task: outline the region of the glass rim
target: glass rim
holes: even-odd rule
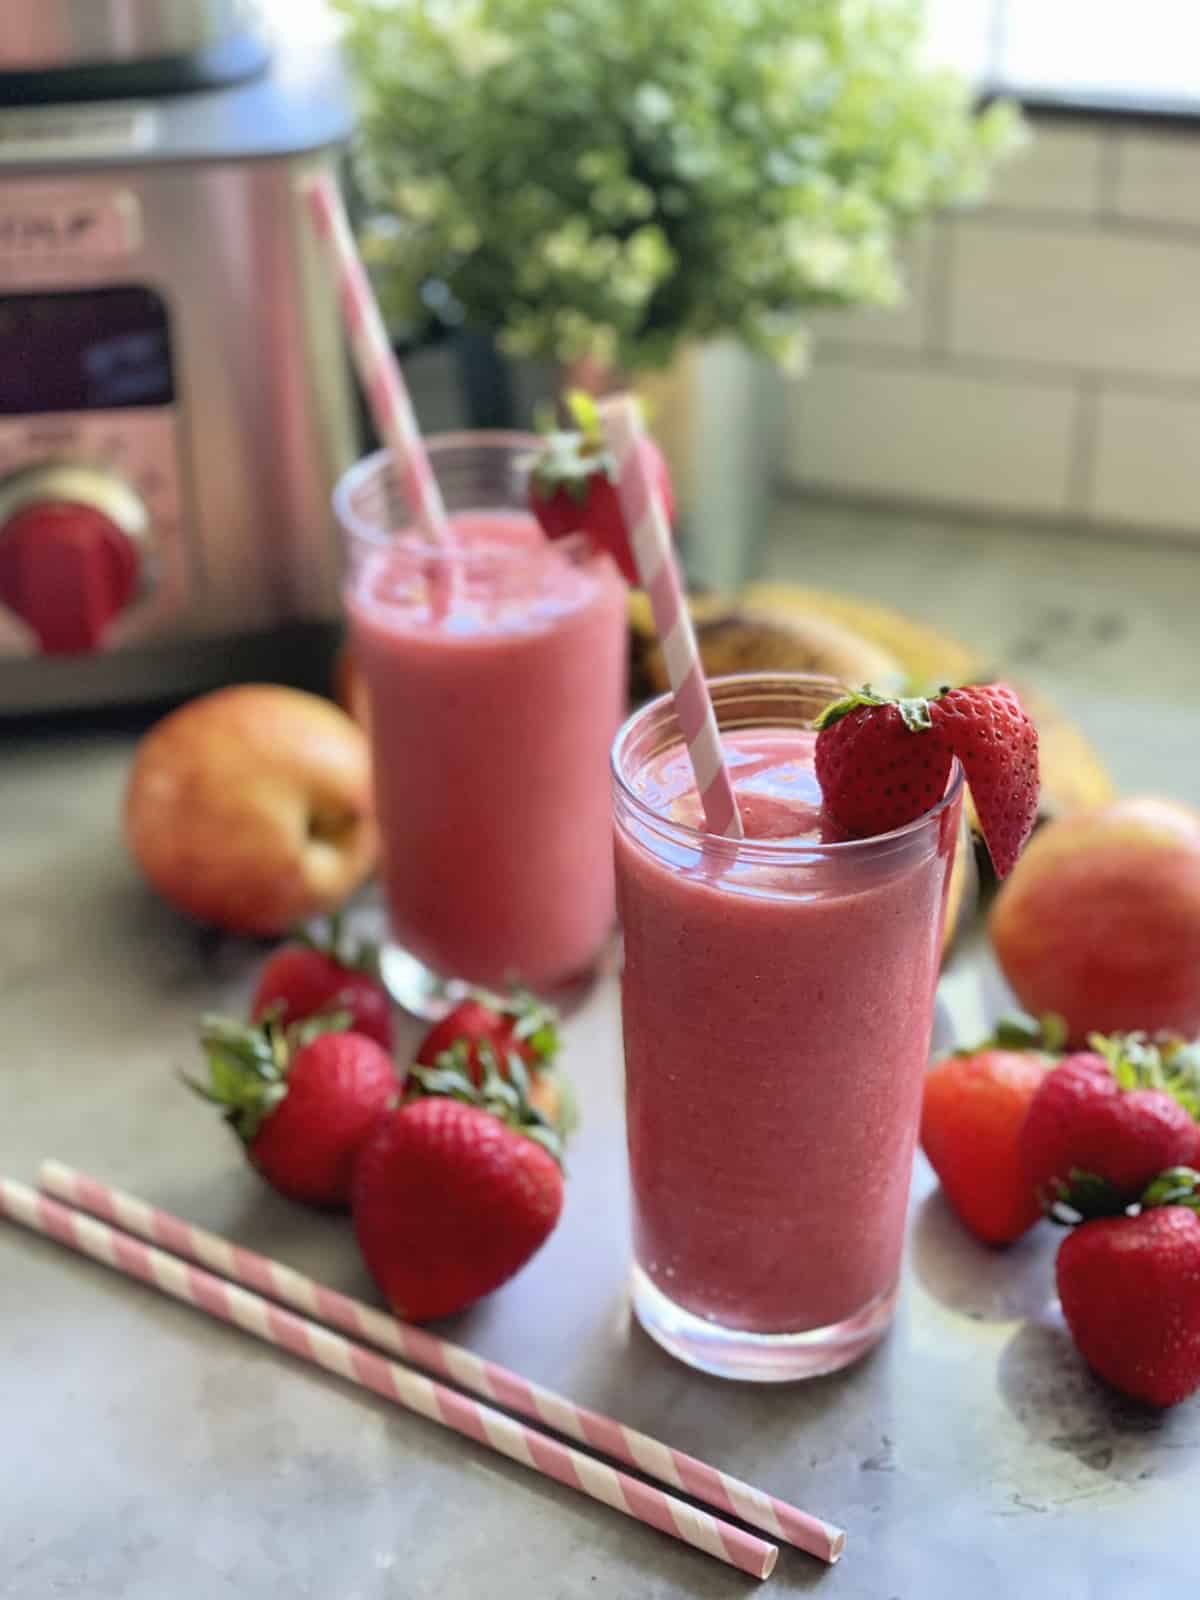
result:
[[[383,446],[358,459],[343,471],[335,483],[331,496],[332,508],[343,531],[356,539],[381,546],[394,544],[396,535],[365,522],[353,505],[354,496],[391,465],[395,452],[388,446]],[[534,454],[541,445],[540,436],[534,432],[519,430],[478,430],[456,430],[428,435],[423,439],[427,452],[434,456],[458,449]],[[427,539],[430,550],[436,554],[438,547]]]
[[[669,690],[634,710],[620,726],[610,749],[610,768],[617,793],[632,809],[640,823],[690,849],[710,855],[749,860],[765,865],[792,865],[835,858],[863,858],[873,853],[885,854],[940,826],[942,817],[961,798],[965,774],[957,757],[953,758],[946,792],[934,806],[899,828],[868,837],[826,842],[807,840],[759,840],[733,838],[664,817],[634,790],[622,771],[621,756],[638,727],[657,713],[674,712],[674,694]],[[708,680],[710,692],[739,687],[765,689],[768,685],[829,685],[832,699],[848,691],[838,680],[815,674],[766,671],[729,674]],[[683,745],[682,732],[669,743]]]

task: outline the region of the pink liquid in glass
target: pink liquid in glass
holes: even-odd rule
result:
[[[696,1363],[741,1376],[792,1377],[845,1364],[883,1332],[898,1274],[923,1072],[929,1045],[945,891],[958,821],[958,801],[902,837],[845,844],[827,826],[812,762],[815,734],[796,725],[722,733],[750,845],[716,847],[671,826],[704,827],[686,756],[678,742],[624,762],[627,784],[645,811],[618,798],[616,846],[619,907],[626,940],[622,994],[636,1266],[670,1307],[720,1328],[758,1335],[803,1335],[848,1324],[870,1334],[797,1355],[794,1369],[743,1372],[726,1350],[719,1360],[662,1341]]]
[[[462,555],[449,609],[440,615],[426,545],[405,536],[359,560],[346,594],[353,650],[367,683],[376,794],[383,844],[383,873],[393,932],[401,945],[436,972],[494,987],[515,979],[535,988],[549,989],[587,970],[610,931],[614,916],[607,767],[608,747],[623,713],[626,678],[625,587],[608,558],[590,556],[582,546],[548,544],[531,515],[514,510],[458,512],[451,518]]]

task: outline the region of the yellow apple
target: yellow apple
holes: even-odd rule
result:
[[[152,886],[177,909],[196,919],[239,934],[277,935],[299,920],[334,909],[367,877],[376,862],[377,838],[371,797],[368,744],[362,729],[337,706],[317,696],[276,685],[249,684],[220,690],[187,703],[153,727],[138,746],[125,794],[124,829],[133,856]]]

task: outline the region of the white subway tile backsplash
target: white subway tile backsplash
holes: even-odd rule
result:
[[[1027,209],[1073,215],[1093,215],[1100,207],[1105,133],[1096,122],[1080,125],[1033,122],[1031,144],[998,168],[988,196],[988,206]]]
[[[1158,527],[1200,540],[1200,398],[1178,395],[1143,394],[1107,389],[1100,394],[1090,514],[1094,520]]]
[[[905,280],[905,296],[900,304],[889,307],[859,307],[843,310],[821,310],[813,313],[809,324],[817,349],[828,343],[885,346],[893,348],[918,349],[926,339],[928,321],[928,306],[934,253],[944,241],[942,233],[945,224],[937,223],[920,227],[904,241],[899,253],[902,272]]]
[[[794,484],[831,490],[1045,514],[1065,511],[1076,395],[1071,383],[1008,381],[940,371],[915,362],[900,368],[848,363],[819,365],[791,386],[784,476]]]
[[[1167,240],[1099,229],[1021,223],[993,216],[953,222],[954,235],[949,318],[951,353],[1051,363],[1092,372],[1200,378],[1200,241]]]
[[[1115,211],[1122,218],[1200,226],[1200,136],[1195,133],[1130,133],[1119,135],[1117,147]]]
[[[823,313],[813,318],[816,355],[813,373],[790,390],[788,480],[823,491],[1075,518],[1168,532],[1200,542],[1200,133],[1035,119],[1032,148],[1000,170],[984,209],[933,221],[907,247],[910,299],[900,310]]]

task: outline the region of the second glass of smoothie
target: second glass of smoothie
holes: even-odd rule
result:
[[[581,539],[549,543],[526,506],[526,472],[540,441],[523,433],[434,436],[427,444],[456,538],[452,552],[436,545],[413,526],[396,488],[387,451],[362,461],[345,476],[335,499],[348,555],[345,588],[352,653],[365,678],[386,893],[392,934],[406,956],[387,965],[401,974],[398,998],[416,1010],[435,1011],[440,980],[456,979],[497,989],[514,982],[548,993],[586,974],[610,934],[614,918],[607,763],[610,742],[624,712],[626,685],[625,587],[612,562]]]
[[[846,840],[826,822],[813,765],[813,719],[841,690],[831,681],[787,675],[747,675],[714,681],[711,694],[747,837],[739,842],[707,834],[671,700],[667,696],[636,713],[618,734],[613,753],[618,901],[625,942],[622,994],[628,1140],[634,1213],[633,1308],[649,1333],[679,1358],[717,1375],[778,1382],[835,1370],[862,1355],[886,1331],[895,1305],[923,1074],[928,1056],[947,887],[960,827],[962,777],[957,765],[941,804],[904,828],[872,839]]]

